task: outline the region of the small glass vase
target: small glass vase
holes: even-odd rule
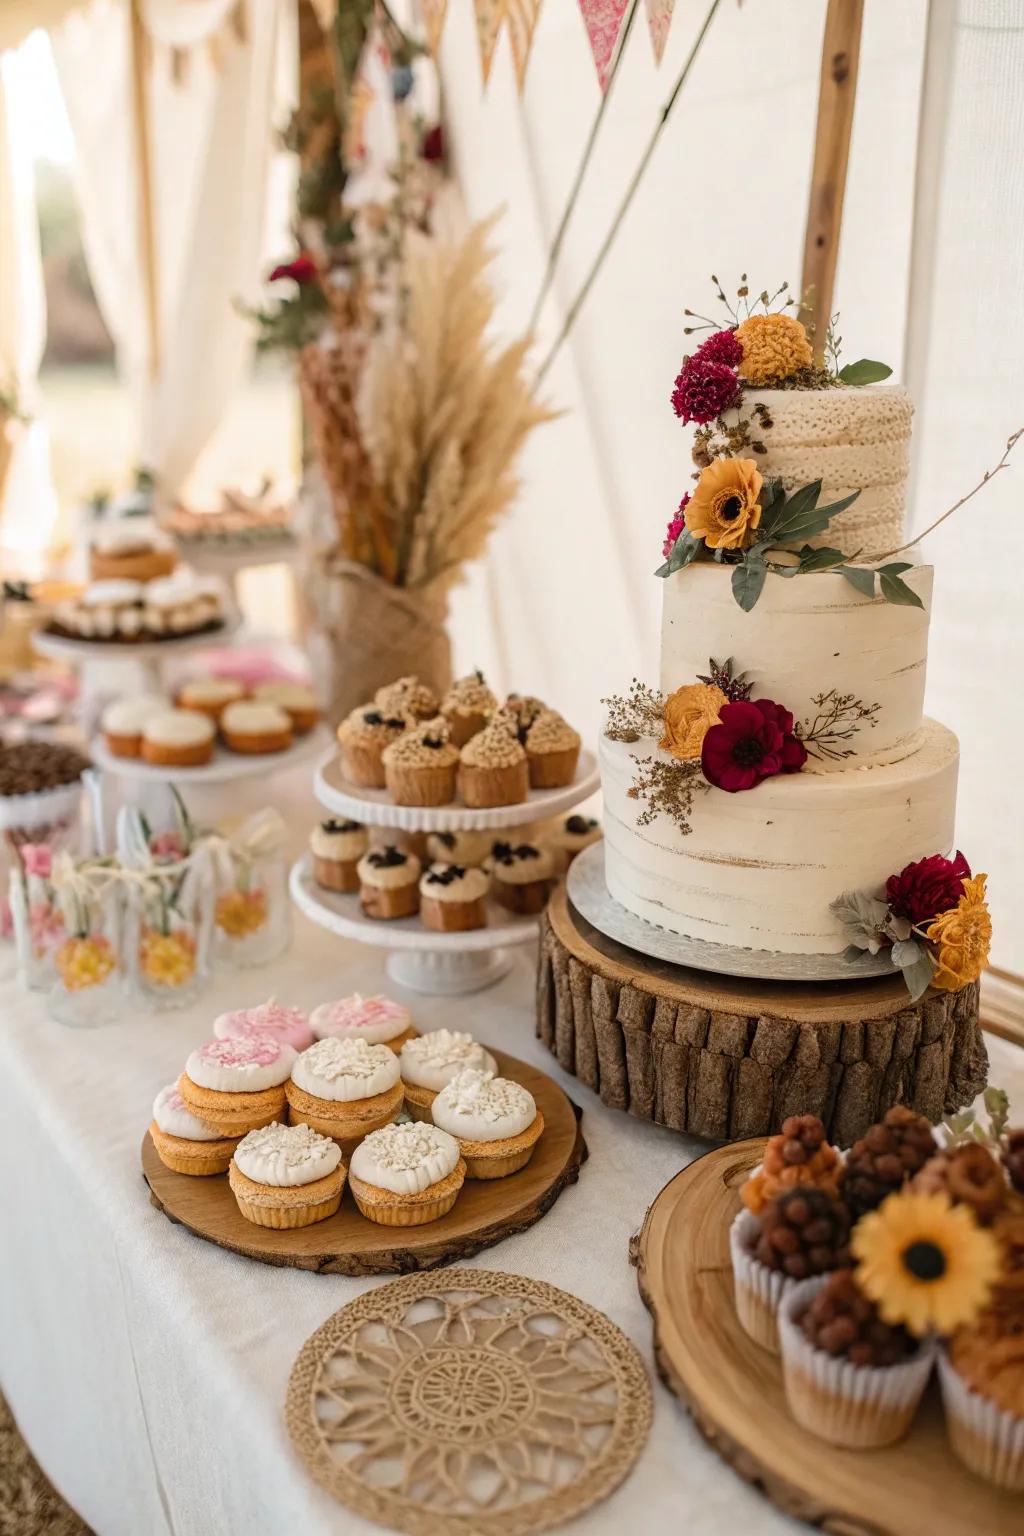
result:
[[[148,922],[146,913],[138,924],[135,948],[136,962],[136,984],[141,997],[152,1007],[160,1010],[186,1007],[200,994],[207,980],[203,937],[200,922],[174,912]]]
[[[75,931],[67,935],[54,951],[53,959],[56,975],[49,996],[51,1016],[58,1022],[71,1027],[95,1027],[113,1022],[122,1014],[126,1000],[125,970],[121,947],[122,931],[120,897],[112,893],[83,908],[80,904]]]
[[[52,986],[57,976],[55,954],[68,936],[62,915],[49,882],[36,875],[25,875],[13,870],[10,882],[10,912],[17,952],[19,976],[22,984],[31,990],[46,991]]]
[[[232,880],[221,885],[215,900],[214,915],[214,943],[215,963],[219,968],[242,969],[263,965],[279,957],[290,945],[292,935],[287,863],[281,853],[275,852],[250,859],[231,857]]]

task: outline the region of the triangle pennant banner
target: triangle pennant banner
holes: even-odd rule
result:
[[[614,58],[625,13],[631,0],[578,0],[586,28],[601,90],[605,91]]]
[[[505,0],[506,23],[509,34],[519,95],[523,90],[530,52],[541,7],[542,0]]]
[[[645,0],[649,30],[656,63],[660,64],[667,40],[675,4],[675,0]]]
[[[475,19],[484,83],[488,81],[494,54],[507,6],[507,0],[474,0]]]
[[[428,47],[432,55],[436,55],[439,49],[447,12],[448,0],[420,0],[420,9],[425,30]]]

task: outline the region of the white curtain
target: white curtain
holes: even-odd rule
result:
[[[258,291],[264,245],[268,181],[283,104],[276,89],[278,49],[291,41],[293,7],[284,0],[248,0],[239,32],[230,23],[236,7],[221,0],[198,0],[185,7],[168,0],[148,0],[142,12],[151,40],[148,75],[150,171],[153,205],[157,331],[155,355],[151,349],[145,269],[140,257],[140,213],[129,7],[120,0],[97,0],[72,16],[53,35],[54,52],[76,143],[76,177],[86,253],[98,299],[117,349],[119,367],[139,408],[138,460],[155,472],[164,495],[177,493],[227,408],[249,355],[252,327],[235,311],[236,300],[252,300]],[[190,46],[184,69],[176,70],[173,48]]]

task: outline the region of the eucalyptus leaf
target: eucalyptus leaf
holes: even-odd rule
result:
[[[769,533],[774,539],[777,535],[777,530],[781,524],[813,510],[820,495],[822,482],[818,480],[800,488],[788,497],[781,488],[770,506],[766,509],[762,503],[761,531]]]
[[[872,599],[875,595],[875,571],[869,568],[844,565],[839,568],[839,573],[864,596]]]
[[[755,606],[762,591],[767,574],[767,568],[758,549],[754,547],[747,551],[744,561],[734,569],[731,584],[734,598],[743,611],[748,612]]]
[[[769,531],[773,541],[782,543],[810,537],[824,530],[832,518],[852,504],[857,498],[859,491],[825,507],[818,506],[816,493],[811,504],[803,503],[797,506],[802,490],[788,500],[781,511],[775,518]]]
[[[689,530],[684,529],[677,539],[665,564],[658,568],[654,574],[659,577],[666,577],[687,566],[700,552],[703,546],[701,541],[695,539]]]
[[[862,891],[847,891],[830,904],[830,910],[846,931],[847,940],[859,949],[876,955],[882,946],[881,933],[888,911],[886,903]]]
[[[841,551],[831,547],[815,548],[805,544],[799,552],[800,564],[796,569],[801,573],[811,572],[829,569],[844,562],[847,556]]]
[[[913,562],[905,561],[899,561],[897,562],[890,562],[878,569],[894,575],[899,575],[908,570],[913,569]]]
[[[879,575],[881,594],[886,601],[899,605],[912,606],[923,609],[924,605],[920,597],[903,580],[900,576],[889,573],[885,568],[880,568]]]
[[[931,983],[935,968],[935,962],[925,945],[916,939],[907,939],[893,944],[891,954],[894,965],[902,971],[912,1001],[917,1001],[927,990]]]
[[[893,370],[888,365],[871,359],[861,359],[843,367],[837,376],[846,384],[857,386],[880,382],[891,376]]]

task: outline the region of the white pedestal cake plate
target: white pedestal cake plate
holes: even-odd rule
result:
[[[584,919],[606,936],[644,955],[695,969],[771,981],[837,981],[896,974],[885,952],[875,956],[865,953],[856,960],[847,960],[842,952],[831,954],[788,954],[718,944],[681,935],[651,923],[631,913],[610,894],[606,881],[603,843],[596,843],[584,849],[571,863],[566,882],[569,899]]]
[[[165,639],[137,642],[97,641],[47,633],[44,629],[33,636],[32,645],[41,655],[85,670],[91,665],[133,663],[141,669],[144,677],[144,691],[159,693],[165,692],[162,664],[199,650],[218,646],[232,635],[238,625],[238,617],[231,615],[215,628]]]
[[[337,895],[320,889],[313,880],[308,856],[293,866],[290,887],[294,901],[310,919],[343,936],[392,951],[386,963],[390,977],[409,989],[436,995],[457,995],[480,990],[499,980],[512,965],[511,946],[536,941],[539,925],[536,916],[518,916],[491,902],[488,927],[466,932],[441,933],[426,928],[418,917],[395,920],[367,919],[355,895]],[[479,809],[453,804],[436,807],[396,806],[385,791],[354,786],[343,778],[337,757],[320,766],[313,781],[316,798],[330,812],[370,826],[399,829],[408,832],[501,831],[545,820],[569,810],[590,796],[598,786],[599,774],[595,754],[583,751],[573,784],[559,789],[533,790],[521,804]]]
[[[327,754],[331,746],[331,735],[322,725],[297,738],[289,748],[275,753],[235,753],[217,744],[210,762],[202,765],[186,767],[151,764],[139,758],[126,758],[112,753],[101,735],[95,737],[89,749],[93,762],[106,773],[126,779],[146,783],[205,784],[225,784],[253,777],[267,776],[279,770],[291,768]]]

